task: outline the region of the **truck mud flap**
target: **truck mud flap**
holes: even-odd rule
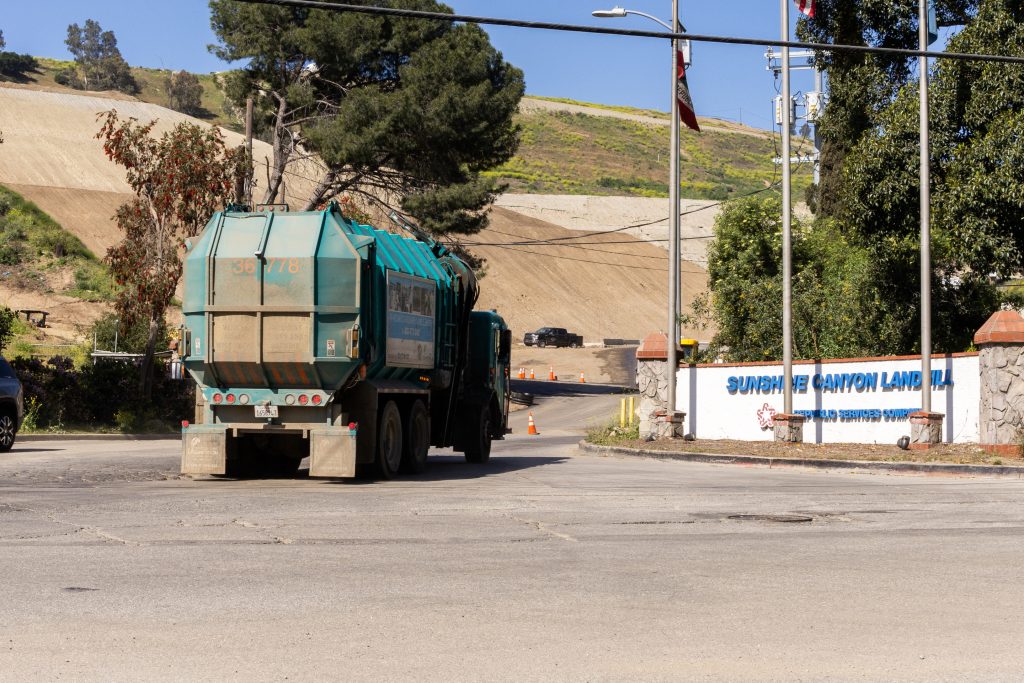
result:
[[[345,428],[314,429],[310,433],[310,477],[339,478],[350,478],[356,476],[356,432]]]
[[[199,474],[222,475],[226,473],[227,448],[227,433],[225,429],[212,429],[201,426],[192,426],[183,431],[181,474]]]

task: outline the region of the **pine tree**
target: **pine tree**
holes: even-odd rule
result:
[[[500,188],[482,173],[513,157],[518,143],[518,129],[512,120],[524,91],[523,73],[503,60],[479,27],[438,21],[391,18],[319,10],[244,5],[226,0],[211,0],[212,26],[221,43],[213,51],[226,61],[249,60],[229,83],[230,97],[240,105],[249,95],[257,98],[258,126],[269,133],[274,155],[264,203],[277,199],[291,159],[314,154],[328,166],[305,205],[310,209],[342,193],[358,196],[367,205],[404,211],[434,232],[474,233],[486,224],[485,210]],[[451,11],[434,0],[397,0],[392,6],[434,11]]]

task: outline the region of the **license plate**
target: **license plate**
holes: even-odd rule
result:
[[[276,418],[279,416],[278,411],[278,406],[274,405],[254,405],[255,412],[255,416],[257,419],[264,418]]]

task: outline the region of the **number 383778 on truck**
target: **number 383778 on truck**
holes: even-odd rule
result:
[[[479,288],[471,268],[438,242],[403,237],[350,221],[333,204],[320,212],[255,212],[230,209],[215,215],[201,234],[186,244],[181,350],[184,366],[197,384],[196,421],[183,427],[182,472],[188,474],[247,475],[294,473],[305,455],[310,457],[310,477],[350,477],[366,467],[389,479],[401,470],[422,472],[431,446],[456,448],[471,462],[487,461],[493,439],[502,439],[507,430],[511,335],[503,319],[494,311],[473,311]]]

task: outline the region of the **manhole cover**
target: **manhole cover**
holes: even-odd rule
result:
[[[812,517],[803,515],[781,514],[737,514],[735,515],[729,515],[728,519],[747,521],[764,521],[784,523],[806,523],[814,521]]]

